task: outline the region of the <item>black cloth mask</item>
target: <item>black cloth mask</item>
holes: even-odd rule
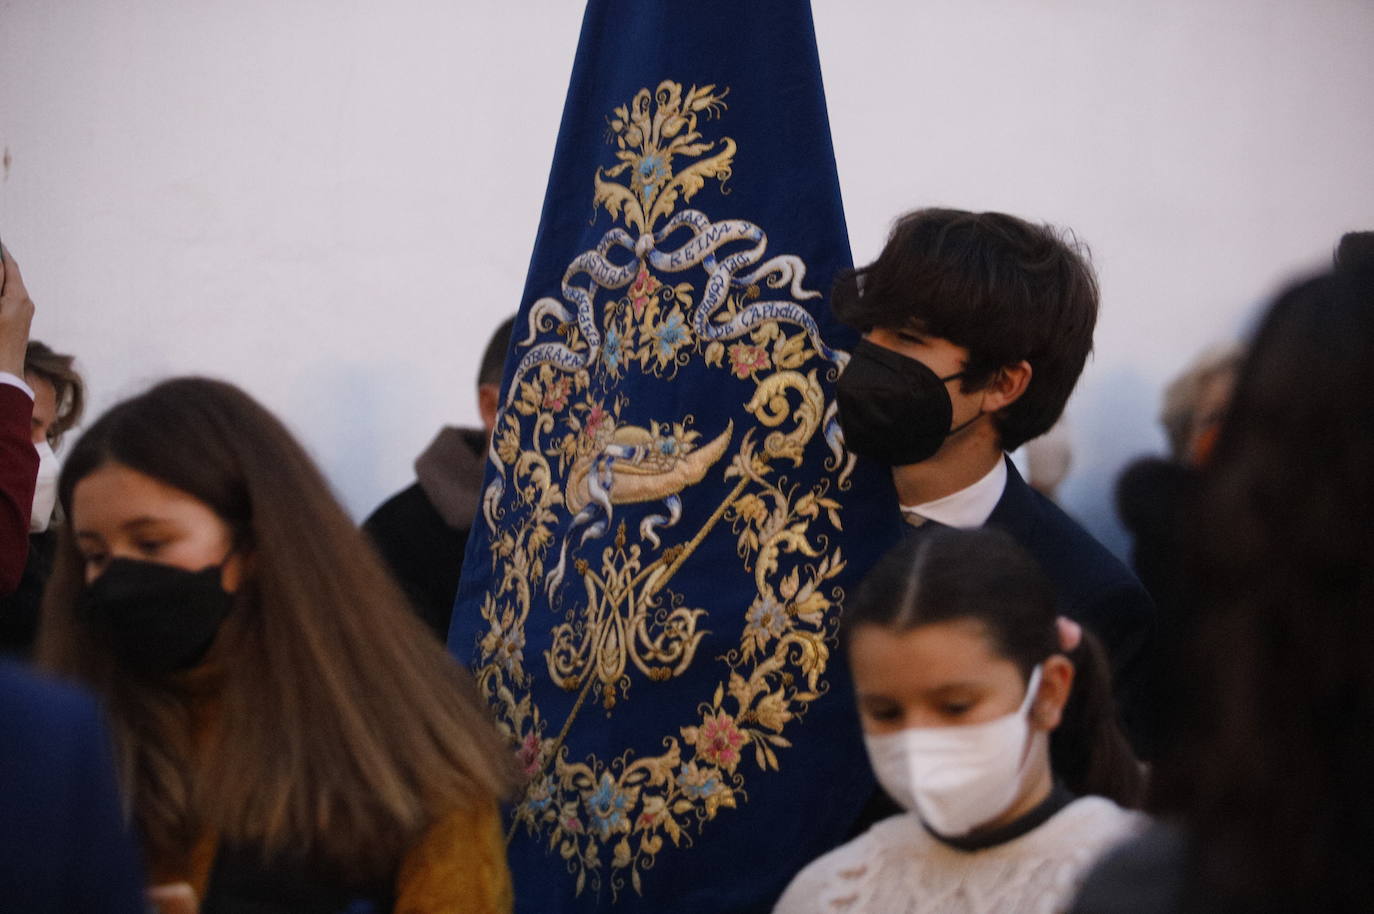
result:
[[[220,565],[193,572],[165,564],[117,558],[109,563],[102,575],[86,587],[81,599],[80,611],[89,626],[107,635],[118,658],[129,669],[151,674],[163,674],[190,669],[203,660],[233,604],[233,596],[222,589]]]
[[[900,466],[922,462],[935,455],[947,437],[975,421],[978,416],[952,429],[953,404],[946,382],[963,377],[964,371],[942,378],[922,362],[865,340],[860,340],[837,383],[836,392],[839,420],[847,447],[855,453],[890,466]]]

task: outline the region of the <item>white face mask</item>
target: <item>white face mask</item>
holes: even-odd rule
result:
[[[60,471],[60,464],[49,442],[45,440],[34,445],[40,457],[31,514],[30,533],[44,532],[48,527],[56,504]]]
[[[1018,796],[1032,755],[1027,749],[1030,735],[1028,713],[1041,682],[1041,666],[1032,671],[1024,701],[1016,712],[984,723],[958,726],[911,728],[885,735],[865,735],[865,743],[877,780],[895,801],[908,810],[914,810],[929,827],[942,836],[959,837],[1005,813]]]

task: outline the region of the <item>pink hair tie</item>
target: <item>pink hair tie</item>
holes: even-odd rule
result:
[[[1064,616],[1058,616],[1056,623],[1061,650],[1066,653],[1070,653],[1078,648],[1082,639],[1082,628],[1080,624]]]

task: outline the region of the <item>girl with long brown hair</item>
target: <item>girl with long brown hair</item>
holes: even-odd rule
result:
[[[204,911],[505,911],[512,905],[496,804],[512,784],[507,754],[468,678],[417,620],[307,455],[276,418],[230,384],[190,378],[168,381],[111,409],[73,446],[58,487],[70,523],[62,532],[39,640],[39,661],[102,694],[115,730],[124,788],[143,839],[153,885],[188,883]]]

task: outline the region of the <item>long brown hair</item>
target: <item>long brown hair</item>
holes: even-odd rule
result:
[[[103,464],[121,464],[203,500],[230,527],[248,572],[208,660],[217,670],[218,722],[204,751],[196,752],[197,703],[184,678],[150,679],[126,671],[74,612],[84,584],[82,562],[70,529],[63,530],[44,606],[38,652],[40,663],[86,682],[106,698],[119,745],[122,773],[134,813],[154,856],[180,854],[207,828],[226,842],[261,849],[265,855],[289,852],[358,876],[385,874],[430,821],[456,808],[494,802],[510,788],[512,764],[469,678],[418,621],[305,452],[276,418],[235,386],[205,378],[170,380],[109,410],[73,446],[60,479],[60,498],[69,512],[76,484]]]

